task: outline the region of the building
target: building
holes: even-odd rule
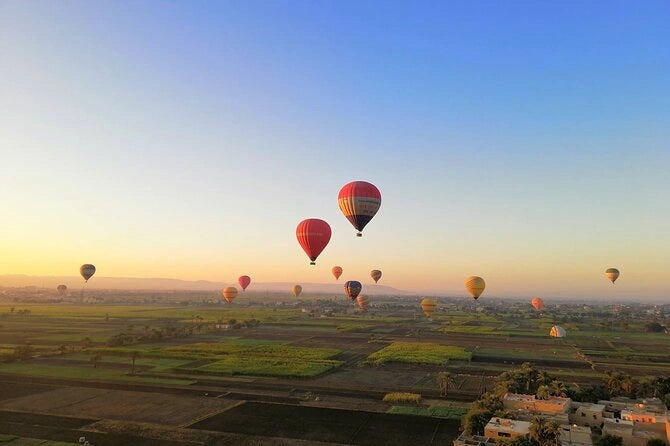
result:
[[[535,395],[507,393],[503,398],[503,404],[506,410],[521,411],[525,411],[549,415],[550,414],[560,414],[569,412],[571,402],[571,398],[557,397],[553,396],[545,400],[541,399],[537,399]]]
[[[572,402],[569,413],[569,423],[582,426],[599,427],[603,424],[603,420],[605,411],[605,405],[592,403]]]
[[[530,422],[524,421],[493,417],[487,424],[485,427],[484,436],[494,440],[501,439],[512,439],[521,436],[525,436],[529,434]]]
[[[453,442],[453,446],[497,446],[497,443],[493,439],[481,436],[469,436],[464,433],[460,433],[462,434]]]
[[[559,441],[561,446],[592,446],[591,427],[565,424],[564,424],[560,426],[560,436]]]

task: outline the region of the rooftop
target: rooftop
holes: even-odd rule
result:
[[[512,432],[521,433],[525,433],[529,432],[530,425],[531,423],[526,421],[514,420],[504,418],[494,417],[493,416],[486,426],[486,429],[494,429]]]

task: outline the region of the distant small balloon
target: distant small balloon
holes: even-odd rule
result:
[[[85,280],[86,282],[94,275],[96,271],[96,267],[94,265],[90,264],[85,264],[80,266],[80,273]]]
[[[485,281],[481,277],[475,276],[469,276],[465,281],[465,288],[471,295],[476,301],[483,292],[485,288]]]
[[[437,305],[436,301],[434,299],[430,298],[423,298],[420,303],[422,310],[427,318],[431,318],[436,309]]]
[[[57,286],[57,292],[59,295],[63,295],[67,293],[67,286],[63,284]]]
[[[292,292],[295,297],[297,297],[301,294],[302,290],[302,286],[300,285],[294,285],[292,289]]]
[[[370,302],[370,298],[367,295],[359,294],[357,298],[356,297],[356,301],[360,309],[365,312],[369,307]]]
[[[566,330],[563,328],[559,326],[553,326],[550,330],[550,336],[553,337],[561,338],[566,337]]]
[[[230,304],[236,297],[238,293],[238,291],[236,287],[227,287],[222,290],[222,294],[225,301]]]
[[[370,274],[373,280],[374,280],[376,284],[378,281],[382,276],[382,272],[379,270],[372,270]]]
[[[335,277],[337,281],[341,275],[342,275],[343,271],[342,267],[338,266],[334,266],[332,269],[332,273],[334,277]]]
[[[615,268],[608,268],[605,272],[606,277],[613,283],[616,281],[620,274],[619,270]]]
[[[238,277],[238,283],[243,290],[244,292],[251,282],[251,278],[249,276],[245,275]]]
[[[361,291],[362,290],[362,286],[360,282],[356,281],[347,281],[344,285],[344,289],[345,293],[352,301],[355,300]]]
[[[540,311],[541,311],[544,305],[544,303],[542,299],[537,297],[535,297],[531,299],[531,304],[535,310]]]

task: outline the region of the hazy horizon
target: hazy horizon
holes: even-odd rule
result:
[[[331,282],[330,267],[344,266],[343,278],[368,282],[371,268],[384,271],[380,284],[411,290],[439,290],[464,296],[463,279],[474,274],[486,279],[486,296],[589,296],[602,299],[667,299],[667,248],[670,244],[670,149],[670,51],[670,4],[661,2],[465,3],[256,2],[174,3],[56,2],[0,1],[0,152],[0,205],[5,212],[0,237],[0,274],[76,275],[80,264],[93,263],[99,268],[90,285],[101,277],[161,277],[229,282],[246,273],[256,282]],[[371,181],[382,191],[382,207],[359,239],[337,207],[337,193],[344,184],[354,180]],[[334,236],[313,267],[294,238],[297,223],[312,216],[329,222]],[[622,270],[614,287],[603,275],[608,266]]]

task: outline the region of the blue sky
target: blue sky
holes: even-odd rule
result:
[[[493,295],[534,295],[663,297],[669,235],[670,141],[670,5],[666,2],[252,2],[43,2],[5,1],[0,4],[0,191],[7,224],[0,236],[0,273],[65,274],[85,262],[97,263],[100,275],[230,280],[246,272],[259,280],[328,281],[331,264],[341,264],[354,280],[374,268],[383,269],[386,284],[408,289],[462,293],[462,279],[471,274],[483,275]],[[383,191],[382,209],[359,240],[336,206],[340,186],[357,178],[372,181]],[[306,217],[325,218],[335,233],[317,268],[310,269],[294,237],[295,224]],[[605,286],[603,270],[616,265],[623,271],[615,292]]]

